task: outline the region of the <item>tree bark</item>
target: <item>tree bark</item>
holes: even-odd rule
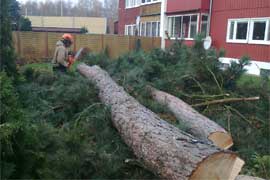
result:
[[[136,156],[143,161],[145,166],[150,170],[165,179],[182,180],[209,179],[213,180],[224,179],[234,180],[243,166],[244,162],[233,153],[229,151],[225,151],[205,142],[200,141],[190,135],[185,133],[162,119],[151,111],[143,106],[136,100],[125,92],[123,88],[117,85],[111,78],[108,73],[97,66],[90,67],[84,64],[81,64],[76,67],[80,73],[91,81],[99,90],[99,96],[102,102],[111,108],[112,121],[114,125],[127,145],[131,148]]]
[[[223,128],[219,125],[205,116],[201,114],[194,109],[189,105],[180,99],[165,92],[161,91],[158,90],[152,87],[149,87],[150,93],[153,99],[159,103],[168,107],[169,110],[174,114],[177,119],[187,125],[191,134],[202,140],[209,140],[214,143],[218,147],[223,149],[227,149],[233,145],[233,141],[230,134]]]

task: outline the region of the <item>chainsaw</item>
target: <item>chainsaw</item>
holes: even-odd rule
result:
[[[78,59],[82,53],[84,49],[85,48],[80,48],[74,56],[74,53],[73,52],[69,52],[68,55],[68,68],[72,66],[72,64],[74,64]]]

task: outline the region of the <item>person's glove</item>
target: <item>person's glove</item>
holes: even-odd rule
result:
[[[73,55],[68,55],[68,68],[70,68],[70,67],[74,62],[75,60]]]

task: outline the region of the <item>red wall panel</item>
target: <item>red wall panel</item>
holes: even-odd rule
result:
[[[227,1],[221,0],[213,0],[213,7],[212,20],[211,25],[210,34],[213,40],[213,46],[216,48],[225,48],[227,57],[238,58],[242,57],[244,55],[249,55],[251,58],[253,60],[270,62],[270,45],[241,44],[235,43],[227,43],[226,41],[227,27],[228,19],[233,18],[245,18],[266,17],[270,17],[270,0],[225,0]]]
[[[138,7],[134,8],[130,8],[126,9],[125,6],[125,0],[119,0],[119,8],[118,13],[119,11],[118,24],[118,34],[119,34],[123,35],[125,31],[125,25],[131,24],[135,24],[136,22],[136,17],[139,16],[140,12],[140,8]]]
[[[209,0],[168,0],[167,3],[167,13],[184,12],[188,11],[201,10],[208,10],[209,8]]]

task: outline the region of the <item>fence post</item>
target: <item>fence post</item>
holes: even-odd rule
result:
[[[131,39],[129,35],[128,36],[128,50],[131,51],[131,41],[130,43]]]
[[[101,53],[104,49],[104,35],[102,33],[101,38]]]
[[[48,48],[48,32],[45,32],[45,57],[48,58],[49,57]]]
[[[75,53],[76,51],[76,34],[72,35],[74,36],[74,40],[73,45],[74,43],[73,50]]]
[[[21,32],[17,31],[16,30],[17,42],[17,47],[19,56],[23,56],[21,54],[21,45],[20,34],[19,33]]]

